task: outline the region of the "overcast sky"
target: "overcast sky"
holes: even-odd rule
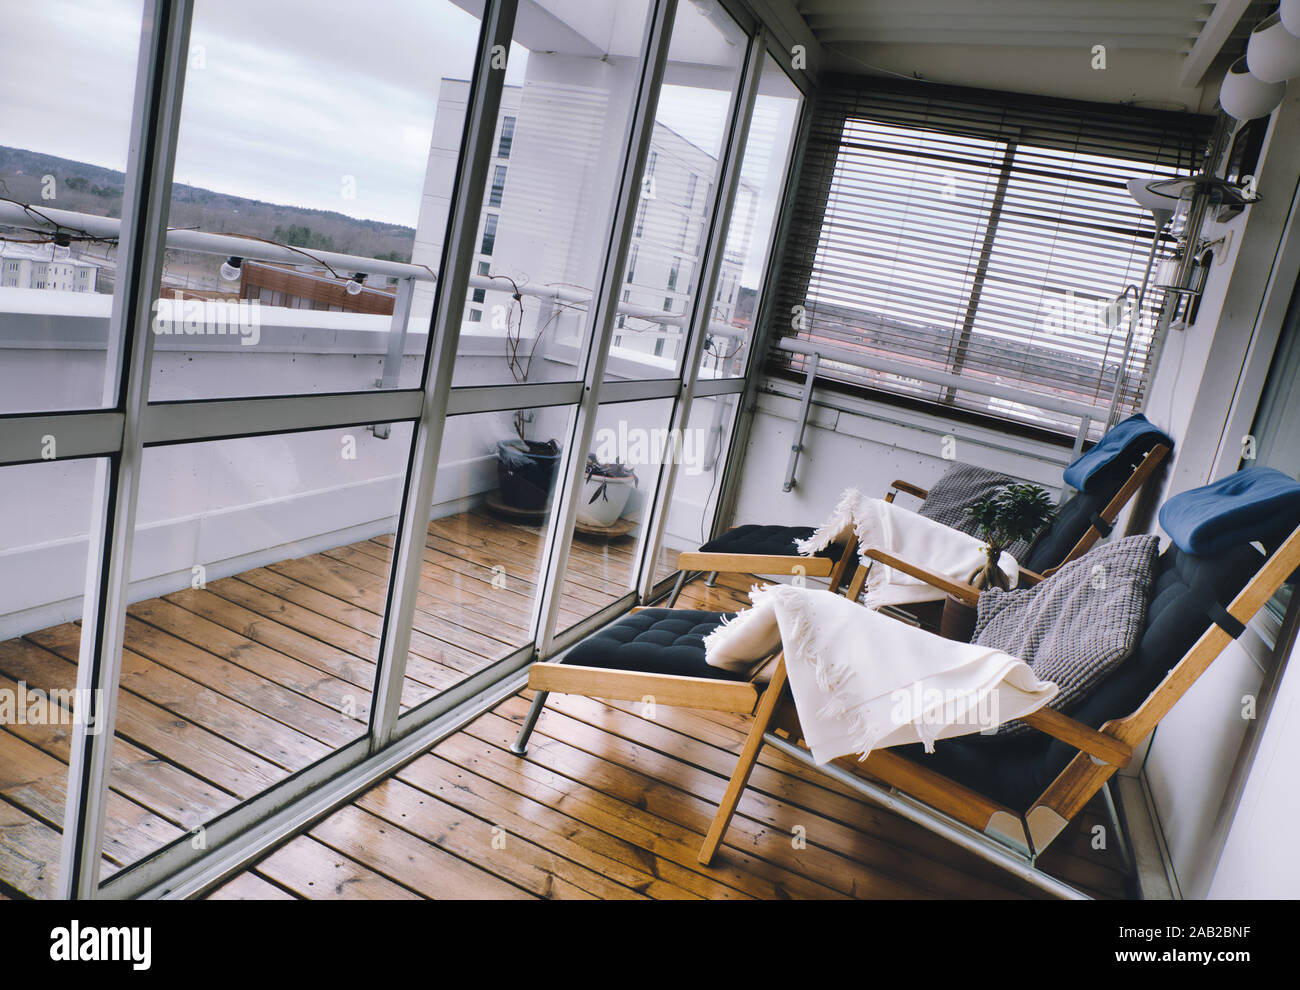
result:
[[[267,201],[332,210],[412,226],[416,225],[440,78],[469,78],[478,30],[478,20],[446,0],[311,0],[198,0],[196,7],[175,174],[175,181]],[[0,42],[0,90],[7,95],[0,119],[0,143],[118,169],[124,168],[142,8],[141,0],[45,0],[7,5]],[[666,87],[658,118],[701,145],[711,137],[700,125],[704,105],[726,100],[720,94],[674,93]],[[521,83],[527,52],[513,46],[507,83]],[[342,196],[346,176],[355,179],[355,199]]]

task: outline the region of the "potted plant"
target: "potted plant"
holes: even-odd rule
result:
[[[971,575],[970,582],[975,587],[1008,589],[1008,577],[998,566],[998,560],[1007,547],[1020,540],[1030,543],[1052,516],[1055,510],[1048,492],[1040,486],[1030,483],[1017,483],[1008,485],[987,494],[968,507],[966,512],[978,524],[980,537],[986,544],[987,562]]]
[[[622,515],[633,490],[638,482],[634,470],[619,462],[601,463],[594,454],[589,453],[586,463],[584,497],[578,515],[579,521],[589,526],[604,527],[612,526]]]
[[[511,508],[529,511],[545,511],[549,504],[560,462],[560,447],[554,439],[543,442],[526,439],[526,429],[533,416],[523,411],[516,411],[513,418],[516,436],[496,443],[499,491],[502,503]]]

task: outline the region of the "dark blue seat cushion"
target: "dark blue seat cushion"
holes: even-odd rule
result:
[[[1117,490],[1132,473],[1134,466],[1157,444],[1163,443],[1172,448],[1173,443],[1170,437],[1152,424],[1142,414],[1136,414],[1117,424],[1102,437],[1094,447],[1070,464],[1063,473],[1063,483],[1082,492],[1093,492],[1112,487]]]
[[[706,663],[703,638],[734,614],[695,610],[658,608],[644,610],[628,615],[582,640],[565,655],[562,662],[573,665],[725,680],[748,680],[747,674],[729,672]]]
[[[1135,652],[1075,710],[1070,712],[1071,717],[1096,729],[1111,719],[1127,716],[1137,708],[1209,626],[1208,609],[1213,603],[1228,605],[1264,562],[1264,555],[1248,544],[1239,544],[1212,555],[1192,556],[1173,544],[1160,557],[1145,629]],[[1021,812],[1054,780],[1078,751],[1041,733],[1035,731],[1010,737],[973,735],[937,741],[934,754],[925,754],[921,746],[896,747],[896,752]]]
[[[1273,468],[1251,466],[1211,484],[1169,498],[1159,513],[1160,525],[1175,543],[1187,553],[1212,554],[1234,544],[1257,541],[1269,546],[1276,537],[1289,534],[1300,522],[1300,482]]]
[[[784,556],[798,556],[794,541],[810,538],[814,532],[813,527],[802,527],[747,524],[733,528],[700,547],[700,552]],[[837,561],[844,550],[843,544],[835,544],[815,555]]]

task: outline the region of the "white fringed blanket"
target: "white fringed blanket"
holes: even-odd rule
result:
[[[940,600],[945,597],[943,592],[920,580],[868,559],[865,555],[867,549],[878,549],[955,581],[964,582],[987,561],[984,544],[975,537],[941,524],[880,498],[867,497],[855,489],[848,489],[843,494],[832,516],[807,539],[795,544],[800,554],[811,555],[856,533],[861,562],[872,564],[867,580],[863,603],[872,608],[891,605]],[[1004,552],[998,562],[1014,587],[1018,573],[1018,563]]]
[[[873,749],[919,742],[932,752],[935,740],[987,730],[1030,713],[1049,702],[1058,691],[1055,684],[1038,680],[1024,662],[997,650],[951,641],[882,615],[828,591],[777,585],[752,590],[752,607],[709,635],[704,642],[708,663],[725,669],[745,670],[768,655],[779,641],[805,739],[819,764],[852,753],[865,758]]]

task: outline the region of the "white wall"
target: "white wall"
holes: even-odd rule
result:
[[[1241,438],[1249,430],[1296,271],[1274,271],[1300,173],[1300,92],[1291,93],[1272,121],[1257,176],[1261,202],[1225,224],[1207,222],[1202,236],[1208,240],[1231,236],[1226,249],[1218,248],[1195,322],[1185,329],[1169,331],[1144,412],[1174,437],[1176,448],[1161,500],[1236,471],[1241,459]],[[1255,630],[1228,647],[1177,705],[1155,733],[1143,768],[1182,893],[1187,897],[1203,897],[1211,890],[1223,827],[1215,827],[1248,723],[1242,716],[1242,696],[1258,695],[1271,659]],[[1249,869],[1261,876],[1273,870],[1263,853]],[[1290,788],[1294,780],[1277,776],[1273,786]],[[1300,893],[1300,879],[1292,878],[1292,894]],[[1238,870],[1245,864],[1241,854],[1234,861]]]

